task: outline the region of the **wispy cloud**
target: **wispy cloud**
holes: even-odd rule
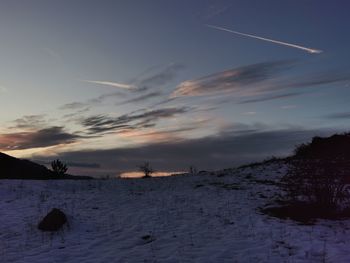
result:
[[[0,134],[0,150],[6,151],[15,150],[29,149],[34,148],[54,146],[64,144],[70,144],[75,142],[81,137],[75,134],[65,132],[63,127],[55,126],[47,128],[33,131],[29,131],[12,133]]]
[[[281,105],[281,109],[286,110],[293,109],[297,108],[297,105],[283,105],[282,107]]]
[[[258,113],[254,111],[247,111],[249,112],[244,112],[241,114],[245,115],[249,115],[247,116],[251,115],[255,115]]]
[[[94,84],[103,85],[112,87],[117,88],[130,90],[128,89],[134,89],[137,87],[131,84],[119,83],[120,82],[105,81],[87,80],[81,80],[81,81]]]
[[[336,70],[338,71],[331,70],[331,71],[309,74],[305,76],[297,78],[297,80],[293,79],[288,81],[284,83],[280,83],[274,88],[278,89],[283,88],[300,88],[311,87],[320,86],[328,84],[332,84],[348,82],[350,79],[350,72],[347,70]]]
[[[20,129],[37,129],[46,125],[47,123],[45,119],[45,115],[44,114],[38,115],[26,115],[13,121],[14,125],[14,126],[10,128]]]
[[[171,63],[164,68],[159,71],[155,73],[144,76],[142,78],[136,79],[134,80],[140,91],[141,90],[147,90],[151,88],[155,88],[165,86],[175,78],[179,71],[183,70],[186,67],[182,64],[178,63]]]
[[[65,110],[75,110],[79,109],[84,108],[88,105],[87,104],[82,102],[70,102],[72,103],[68,103],[61,106],[60,109]]]
[[[330,114],[326,116],[325,117],[325,118],[330,119],[339,120],[343,120],[347,119],[350,120],[350,112],[339,112],[337,113]]]
[[[320,91],[310,88],[334,86],[346,83],[350,80],[350,73],[346,70],[342,70],[323,72],[317,72],[300,75],[294,75],[283,74],[288,70],[295,69],[302,64],[294,61],[273,61],[240,67],[216,73],[196,79],[184,81],[178,85],[168,99],[178,99],[182,97],[201,96],[205,96],[210,97],[211,103],[235,103],[240,104],[255,103],[274,100],[285,99],[297,96],[309,95]]]
[[[294,44],[280,41],[262,37],[255,35],[243,33],[238,31],[234,31],[226,28],[207,24],[206,26],[210,28],[227,32],[243,36],[260,40],[273,43],[276,44],[293,48],[299,49],[307,52],[313,54],[318,54],[323,52],[322,50],[310,48],[299,45]]]
[[[211,19],[224,13],[234,5],[231,2],[230,4],[222,5],[216,5],[214,4],[209,6],[207,9],[206,13],[203,14],[205,20],[210,19]]]
[[[121,132],[120,135],[124,138],[132,138],[134,142],[135,140],[140,142],[141,143],[149,143],[150,141],[155,142],[175,141],[179,141],[184,139],[184,132],[188,135],[187,133],[195,130],[199,128],[199,126],[195,125],[188,125],[190,126],[185,126],[181,128],[154,131],[148,132],[140,131],[139,129],[127,130]]]
[[[154,91],[156,92],[152,92],[142,95],[139,96],[125,101],[120,103],[115,104],[117,105],[121,105],[131,103],[143,102],[148,100],[154,98],[161,96],[163,94],[159,91]]]
[[[70,110],[68,111],[74,110],[85,111],[89,110],[91,106],[95,106],[102,103],[107,99],[116,98],[125,98],[126,95],[120,91],[113,91],[115,92],[107,93],[103,94],[93,98],[89,99],[84,102],[76,102],[78,101],[67,103],[59,107],[60,110]]]
[[[134,78],[130,84],[111,81],[89,80],[81,80],[81,81],[89,83],[108,86],[112,87],[126,90],[130,90],[139,92],[145,91],[151,88],[164,86],[175,78],[176,74],[181,70],[185,68],[185,66],[181,64],[177,63],[171,63],[161,70],[155,73],[151,74],[148,72],[143,74],[139,77]]]
[[[219,93],[232,92],[238,93],[249,86],[260,83],[269,79],[281,71],[293,66],[293,62],[289,61],[274,61],[272,62],[268,62],[250,65],[220,72],[194,80],[189,80],[181,83],[171,95],[172,98],[176,97],[187,96],[215,95]],[[244,90],[245,94],[246,90]]]
[[[238,104],[243,104],[254,103],[268,101],[280,99],[293,97],[296,96],[300,95],[303,93],[292,92],[294,93],[289,93],[274,95],[259,97],[256,98],[243,100],[238,102]]]
[[[97,115],[82,119],[80,122],[81,125],[87,129],[87,134],[102,134],[108,132],[112,132],[129,130],[149,128],[155,126],[157,121],[161,119],[166,119],[171,118],[177,115],[186,113],[192,109],[188,107],[182,107],[178,108],[174,107],[172,108],[167,108],[152,110],[150,111],[144,110],[140,113],[136,114],[136,113],[125,114],[117,117],[112,117],[105,115]]]
[[[185,66],[179,63],[171,63],[165,66],[151,67],[127,83],[122,83],[111,81],[87,80],[79,80],[88,83],[113,87],[119,89],[111,93],[106,93],[82,102],[76,101],[62,105],[59,109],[64,110],[80,110],[89,108],[92,106],[96,106],[103,103],[107,99],[114,98],[118,99],[116,105],[121,105],[129,103],[135,103],[144,102],[160,96],[161,100],[158,105],[164,104],[173,100],[165,97],[167,93],[163,90],[175,79],[179,71],[183,70]],[[153,108],[157,105],[154,105],[150,108]],[[125,101],[121,101],[122,97]],[[130,91],[126,93],[125,90]],[[136,97],[132,97],[136,95]]]

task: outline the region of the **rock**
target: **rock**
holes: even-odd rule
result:
[[[38,225],[38,229],[42,230],[43,231],[58,231],[67,221],[66,215],[60,210],[56,208],[53,208],[41,221]]]

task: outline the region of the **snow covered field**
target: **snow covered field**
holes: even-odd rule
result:
[[[211,174],[192,176],[180,176],[145,179],[124,179],[81,181],[38,181],[0,180],[0,262],[50,263],[59,262],[203,262],[350,262],[350,221],[319,221],[314,225],[301,225],[292,221],[273,218],[260,213],[258,208],[269,202],[276,192],[276,187],[269,182],[279,177],[284,171],[283,165],[273,164],[249,168],[221,171]],[[37,228],[38,221],[55,206],[68,214],[69,226],[59,233],[53,234],[40,232]]]

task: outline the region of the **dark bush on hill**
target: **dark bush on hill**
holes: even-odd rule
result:
[[[285,195],[285,203],[287,207],[278,210],[279,213],[284,212],[289,213],[289,217],[293,217],[292,211],[302,211],[306,217],[325,218],[330,218],[343,217],[345,211],[349,211],[350,154],[350,135],[348,133],[324,138],[318,137],[314,137],[310,143],[302,144],[295,149],[295,154],[288,162],[288,171],[281,181],[281,185]]]
[[[51,162],[51,166],[52,170],[56,176],[64,176],[66,173],[68,169],[67,165],[58,159],[56,160],[55,160]]]
[[[336,134],[332,136],[324,138],[320,137],[314,137],[310,143],[302,144],[297,147],[294,152],[296,158],[311,159],[326,159],[341,160],[350,161],[350,133],[345,133],[343,134]]]

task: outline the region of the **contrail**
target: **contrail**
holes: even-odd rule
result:
[[[105,85],[117,88],[126,89],[132,89],[137,88],[133,85],[132,85],[121,83],[114,82],[108,81],[102,81],[86,80],[82,80],[80,81],[91,83],[102,85]]]
[[[253,35],[240,32],[236,31],[230,30],[229,29],[217,26],[206,24],[206,26],[211,28],[215,29],[232,33],[247,37],[249,37],[265,41],[270,42],[277,44],[286,46],[303,50],[309,53],[316,54],[322,53],[324,51],[315,49],[305,47],[298,45],[284,42],[266,38],[261,37]]]

